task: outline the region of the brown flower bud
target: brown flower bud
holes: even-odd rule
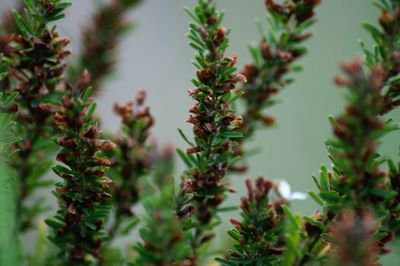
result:
[[[63,147],[69,148],[73,148],[77,146],[75,139],[64,136],[65,137],[60,137],[58,140],[58,144]]]
[[[98,132],[96,128],[92,126],[89,126],[83,134],[83,137],[89,139],[95,139],[96,136]]]
[[[80,79],[79,79],[77,87],[82,91],[88,87],[90,83],[90,76],[89,72],[85,69],[82,73]]]
[[[142,105],[144,102],[146,98],[146,92],[144,90],[140,90],[136,95],[136,98],[135,99],[138,104]]]
[[[242,82],[243,83],[247,82],[247,80],[246,76],[243,75],[239,73],[234,73],[236,74],[232,74],[231,77],[232,81],[236,83],[238,82]]]
[[[341,66],[342,70],[346,73],[351,76],[355,75],[361,72],[362,70],[362,59],[358,57],[349,62],[342,63]]]
[[[230,221],[231,224],[238,230],[240,230],[241,226],[241,223],[235,219],[231,218]]]
[[[60,152],[56,155],[56,160],[68,165],[68,164],[70,157],[68,153],[64,153]]]
[[[45,111],[51,112],[55,112],[59,111],[60,108],[58,106],[48,103],[41,103],[39,106],[39,108]]]
[[[266,126],[272,126],[275,122],[275,118],[271,116],[265,115],[261,115],[261,119],[262,123]]]
[[[219,27],[215,33],[214,38],[213,36],[214,40],[214,41],[218,42],[218,43],[223,41],[225,38],[226,33],[225,33],[226,31],[224,27]]]
[[[100,149],[100,150],[107,151],[114,149],[117,146],[114,143],[108,140],[96,140],[95,143],[96,147]]]
[[[112,165],[111,161],[107,159],[103,158],[93,158],[94,164],[97,166],[105,166],[107,167]]]
[[[337,86],[342,87],[348,87],[352,85],[352,81],[347,79],[345,79],[339,76],[335,76],[334,78],[334,82]]]
[[[196,153],[200,151],[200,147],[198,146],[196,147],[190,147],[186,149],[186,153],[188,154],[192,154]]]
[[[213,72],[209,69],[205,69],[207,70],[201,70],[197,71],[197,76],[199,80],[203,83],[208,84],[209,81],[210,83],[210,81],[214,76]]]
[[[266,60],[270,59],[272,56],[271,50],[268,44],[265,40],[262,40],[260,44],[260,49],[262,57]]]

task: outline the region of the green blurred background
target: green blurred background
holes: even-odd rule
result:
[[[331,135],[328,116],[340,113],[343,108],[343,91],[332,84],[332,77],[339,73],[338,64],[361,54],[358,40],[363,39],[368,45],[372,42],[361,26],[361,22],[368,21],[376,23],[378,12],[372,5],[372,0],[323,0],[321,5],[317,10],[318,21],[312,29],[316,35],[306,43],[310,53],[301,60],[304,71],[295,75],[296,82],[279,95],[283,102],[269,111],[276,116],[278,121],[277,127],[258,132],[247,148],[257,148],[262,151],[251,158],[250,169],[246,176],[253,178],[262,175],[272,179],[286,179],[295,191],[306,191],[315,189],[310,175],[317,174],[321,164],[330,165],[324,145],[324,140]],[[115,101],[123,103],[133,98],[137,89],[145,89],[148,93],[148,102],[156,119],[154,139],[162,145],[169,143],[182,147],[186,147],[178,135],[177,128],[190,132],[190,127],[185,121],[192,102],[186,92],[192,87],[190,80],[194,75],[194,68],[190,62],[193,55],[185,36],[189,19],[183,11],[182,6],[192,7],[196,1],[190,0],[145,0],[142,5],[129,15],[138,25],[122,43],[118,70],[108,82],[99,99],[98,113],[102,116],[105,130],[114,131],[118,128],[118,119],[112,114],[111,107]],[[264,0],[218,0],[219,7],[226,11],[224,25],[232,30],[229,54],[238,54],[240,67],[250,60],[247,44],[261,39],[254,23],[258,18],[266,28]],[[79,34],[83,26],[88,23],[96,1],[82,0],[72,0],[73,5],[61,27],[64,34],[72,40],[71,49],[75,54],[79,45]],[[399,144],[399,134],[395,133],[387,137],[381,150],[385,155],[397,156]],[[227,205],[236,205],[245,191],[242,175],[230,178],[239,193],[230,195]],[[295,213],[310,214],[317,207],[309,200],[292,204]],[[400,257],[391,254],[391,258],[384,258],[384,265],[400,265]],[[9,7],[13,1],[0,0],[0,9]],[[400,111],[391,115],[399,121]]]

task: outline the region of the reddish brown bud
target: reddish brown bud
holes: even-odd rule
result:
[[[271,125],[275,124],[275,119],[274,117],[265,115],[261,115],[261,120],[265,126],[273,126]]]
[[[60,137],[58,140],[58,144],[63,147],[69,148],[73,148],[77,145],[75,140],[72,138],[71,138],[64,136],[65,137]]]
[[[146,98],[146,92],[143,90],[141,90],[136,94],[136,98],[135,99],[137,103],[141,105],[142,104],[143,104]]]
[[[196,153],[200,151],[200,147],[198,146],[196,147],[190,147],[186,149],[186,153],[188,154],[192,154]]]
[[[345,79],[339,76],[335,76],[334,78],[334,82],[337,86],[342,87],[348,87],[352,85],[352,81],[351,81],[347,79]]]
[[[61,127],[65,122],[63,115],[61,113],[57,112],[54,116],[53,120],[55,125],[58,127]]]
[[[225,33],[226,31],[224,27],[219,27],[216,32],[214,36],[214,40],[217,42],[222,42],[225,38],[226,33]]]
[[[313,7],[319,5],[321,2],[321,0],[302,0],[304,1],[304,5],[306,6],[310,6]]]
[[[241,223],[235,219],[231,218],[230,221],[231,224],[238,230],[240,230],[241,226]]]
[[[90,76],[89,72],[85,69],[82,73],[77,86],[81,91],[85,89],[89,86],[90,82]]]
[[[358,57],[349,62],[342,63],[341,66],[342,70],[349,75],[352,76],[362,71],[362,59]]]
[[[98,166],[105,166],[107,167],[112,165],[111,161],[107,160],[109,159],[99,158],[93,158],[94,164]]]
[[[63,96],[61,100],[62,106],[67,109],[71,106],[71,99],[70,101],[69,97],[65,96]]]
[[[91,126],[83,133],[83,137],[89,139],[95,139],[96,136],[98,132],[96,128],[92,126]]]
[[[48,103],[41,103],[39,106],[39,108],[45,111],[51,112],[55,112],[59,111],[60,108],[58,106]]]
[[[266,60],[270,59],[272,56],[270,48],[268,44],[264,39],[263,41],[261,41],[260,45],[260,49],[262,57]]]
[[[266,7],[270,10],[280,13],[284,13],[286,9],[285,8],[283,5],[276,4],[274,0],[266,0],[265,3]]]
[[[237,56],[235,53],[232,57],[232,58],[229,59],[229,63],[228,65],[229,67],[233,67],[237,62],[238,57]]]
[[[236,83],[236,82],[240,82],[244,83],[248,81],[247,80],[246,76],[243,75],[239,73],[236,73],[231,76],[232,81]]]
[[[205,69],[207,70],[201,70],[197,71],[197,76],[199,80],[203,83],[207,84],[214,76],[213,72],[209,69]]]
[[[245,65],[243,69],[242,69],[240,73],[245,76],[247,80],[249,83],[253,83],[256,78],[257,78],[258,70],[255,65],[248,64],[246,65]]]
[[[97,147],[102,150],[104,151],[108,151],[113,149],[117,146],[114,143],[108,140],[96,140],[95,143],[96,147]]]
[[[61,162],[65,164],[68,164],[69,160],[69,156],[70,158],[69,154],[65,153],[59,152],[56,157],[56,160]]]

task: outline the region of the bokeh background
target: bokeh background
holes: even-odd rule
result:
[[[364,40],[368,45],[372,42],[361,26],[362,21],[375,22],[379,12],[372,5],[372,0],[324,0],[317,10],[318,21],[312,29],[316,35],[306,43],[310,53],[299,62],[304,66],[304,71],[294,76],[297,81],[280,94],[281,104],[268,111],[276,117],[278,122],[276,127],[258,132],[247,148],[257,148],[261,151],[250,159],[250,171],[245,175],[252,178],[262,175],[272,179],[286,179],[291,185],[293,191],[303,191],[314,190],[311,174],[317,174],[321,164],[330,165],[323,140],[331,136],[328,116],[340,113],[343,107],[343,91],[332,84],[332,77],[339,73],[338,64],[361,54],[358,40]],[[156,119],[153,137],[162,145],[171,144],[181,147],[186,147],[178,134],[177,127],[189,133],[191,128],[185,121],[192,102],[186,91],[192,87],[190,80],[195,74],[191,61],[194,52],[187,44],[186,34],[189,18],[183,10],[184,6],[190,7],[194,5],[195,0],[144,0],[142,4],[128,16],[137,24],[133,31],[122,41],[119,54],[119,64],[117,70],[107,83],[99,98],[98,113],[102,118],[105,131],[116,131],[120,123],[112,113],[112,103],[117,102],[124,103],[133,98],[137,89],[145,89],[148,93],[148,102]],[[260,20],[267,31],[263,0],[218,0],[219,7],[226,11],[224,25],[231,29],[229,54],[237,54],[239,58],[239,67],[251,60],[246,44],[259,41],[260,37],[255,24],[256,20]],[[62,33],[72,41],[70,48],[75,55],[79,49],[81,29],[89,22],[97,1],[85,0],[72,0],[73,4],[61,26]],[[390,156],[397,156],[399,145],[399,133],[387,136],[381,152]],[[235,176],[230,179],[239,192],[230,196],[227,205],[236,205],[245,191],[243,184],[244,176]],[[292,206],[296,213],[310,214],[317,206],[310,200],[294,202]],[[400,265],[400,256],[392,255],[388,258],[384,258],[384,265]],[[11,7],[13,0],[0,0],[0,10]],[[398,111],[391,116],[400,121],[400,112]],[[175,177],[179,178],[179,167]]]

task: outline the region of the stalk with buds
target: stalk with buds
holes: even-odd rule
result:
[[[101,251],[103,241],[106,237],[103,231],[112,203],[111,185],[113,180],[104,175],[105,171],[112,163],[102,154],[114,148],[114,144],[107,140],[102,140],[98,122],[92,117],[96,106],[91,100],[88,74],[86,71],[82,76],[80,82],[76,87],[67,87],[67,94],[62,97],[61,106],[54,116],[54,123],[61,132],[61,136],[57,141],[60,150],[56,156],[57,160],[66,166],[58,165],[53,168],[54,172],[64,181],[57,183],[55,194],[59,203],[59,208],[54,218],[45,221],[54,230],[50,240],[59,247],[59,260],[62,265],[91,265],[96,260],[101,262],[103,258]]]
[[[315,21],[315,15],[314,10],[319,4],[321,0],[313,0],[285,1],[281,5],[274,0],[266,0],[265,5],[270,14],[270,21],[273,26],[265,35],[258,46],[250,46],[250,51],[253,59],[252,63],[246,64],[241,71],[248,81],[241,86],[241,90],[244,107],[243,122],[242,132],[244,137],[242,141],[249,139],[254,135],[255,130],[262,126],[272,126],[275,122],[275,118],[269,115],[264,114],[264,110],[276,104],[275,96],[283,89],[294,81],[288,76],[292,73],[301,70],[301,66],[295,64],[307,51],[302,43],[313,35],[307,30]],[[242,171],[247,167],[236,165],[230,169]],[[241,145],[237,147],[236,153],[240,154],[244,153],[241,141]]]
[[[92,23],[85,28],[82,34],[81,41],[82,46],[81,51],[77,59],[77,63],[69,69],[69,80],[75,81],[83,70],[88,70],[91,76],[94,96],[99,93],[103,84],[105,78],[109,76],[114,71],[117,60],[116,57],[117,48],[122,36],[130,29],[132,25],[126,18],[127,13],[143,0],[112,0],[108,3],[102,4],[95,12],[92,18]]]
[[[113,224],[110,226],[109,233],[110,242],[118,233],[123,225],[125,227],[124,234],[128,234],[137,222],[132,208],[139,202],[139,180],[151,171],[154,161],[153,155],[154,151],[154,147],[147,142],[154,119],[150,112],[150,108],[144,105],[146,95],[144,91],[139,91],[136,96],[135,102],[130,102],[124,105],[115,104],[114,110],[121,119],[122,125],[122,132],[116,135],[113,141],[117,146],[110,152],[112,166],[109,171],[112,175],[114,180],[114,217]]]
[[[18,92],[17,102],[19,107],[17,112],[18,134],[23,140],[15,145],[16,152],[11,164],[12,168],[17,172],[19,185],[18,220],[21,230],[31,227],[33,218],[45,208],[40,200],[31,204],[29,197],[39,188],[47,185],[50,183],[41,179],[42,175],[48,171],[51,165],[51,156],[55,148],[49,136],[54,133],[53,127],[49,121],[50,113],[39,106],[43,103],[59,101],[63,71],[65,67],[64,59],[70,54],[66,49],[68,41],[60,37],[55,27],[50,28],[49,24],[54,21],[58,21],[64,16],[63,12],[71,3],[63,1],[25,1],[25,8],[22,14],[14,10],[14,15],[19,33],[11,36],[7,45],[11,48],[4,54],[11,63],[6,87],[9,91]]]
[[[250,179],[246,179],[247,195],[241,199],[241,212],[242,222],[231,218],[231,224],[236,228],[228,231],[228,232],[235,242],[232,249],[228,254],[226,259],[218,258],[217,261],[223,265],[236,265],[241,262],[244,265],[281,265],[282,257],[285,247],[283,239],[283,231],[284,219],[282,205],[279,200],[270,202],[270,192],[274,185],[271,181],[267,180],[262,177],[256,179],[253,185]]]
[[[190,44],[196,51],[194,64],[197,70],[197,79],[192,80],[196,88],[188,93],[195,100],[195,104],[190,110],[190,115],[187,121],[193,125],[194,143],[181,133],[190,146],[185,152],[177,150],[189,169],[183,173],[182,179],[180,201],[177,212],[179,217],[192,216],[196,225],[193,235],[192,246],[195,254],[200,246],[212,238],[213,234],[211,230],[213,221],[216,217],[218,206],[225,200],[225,193],[230,189],[222,180],[226,175],[228,169],[235,157],[232,150],[236,145],[236,141],[242,137],[241,131],[242,119],[232,110],[232,104],[237,98],[234,92],[237,83],[245,81],[245,77],[237,73],[235,68],[236,56],[228,57],[224,53],[228,45],[228,31],[221,25],[223,14],[216,10],[215,1],[211,0],[200,0],[194,9],[194,13],[187,11],[194,21],[190,25],[189,36]]]

